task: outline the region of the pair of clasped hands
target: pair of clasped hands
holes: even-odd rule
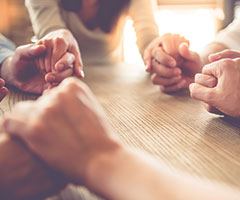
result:
[[[7,92],[7,90],[4,86],[5,82],[10,85],[14,86],[20,90],[24,92],[35,94],[42,94],[44,91],[56,86],[63,80],[71,76],[75,76],[80,78],[84,78],[83,66],[80,53],[77,42],[72,36],[70,32],[63,30],[58,31],[50,33],[36,43],[18,47],[12,55],[4,61],[1,67],[1,78],[0,83],[1,89],[1,99],[3,99]]]
[[[172,34],[166,34],[161,37],[154,40],[144,52],[144,58],[147,70],[151,75],[152,82],[156,85],[160,85],[161,91],[168,93],[175,92],[189,87],[191,96],[195,99],[205,102],[208,111],[214,113],[219,114],[223,113],[235,117],[240,117],[240,109],[238,105],[240,98],[240,51],[225,50],[215,54],[209,55],[209,63],[204,66],[204,65],[198,53],[194,52],[189,49],[189,41],[180,35]]]

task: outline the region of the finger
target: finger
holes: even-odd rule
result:
[[[53,54],[52,59],[51,58],[52,65],[53,71],[54,69],[54,68],[57,62],[63,57],[66,52],[67,54],[68,46],[65,41],[65,40],[61,38],[57,38],[53,40],[54,45],[53,46],[53,52],[52,50]]]
[[[77,77],[84,78],[85,74],[84,76],[83,65],[83,64],[81,56],[80,51],[77,47],[72,47],[71,51],[70,52],[74,54],[75,58],[74,68],[74,72]]]
[[[146,71],[149,72],[151,71],[152,67],[151,66],[152,56],[151,51],[152,53],[152,48],[149,48],[145,50],[144,55],[144,62],[146,67]]]
[[[163,78],[156,75],[158,74],[153,74],[151,77],[151,79],[154,85],[171,86],[169,85],[177,84],[182,78],[183,77],[179,76],[171,78]]]
[[[19,56],[24,59],[32,59],[42,55],[45,53],[46,53],[46,47],[43,45],[34,45],[30,44],[32,45],[27,45],[19,47],[16,50],[16,54],[17,52]]]
[[[175,67],[177,63],[176,63],[175,59],[166,53],[164,51],[161,47],[156,47],[158,48],[153,49],[152,55],[153,53],[153,58],[163,65],[165,65],[171,67]]]
[[[64,71],[60,72],[51,72],[47,74],[46,74],[45,78],[46,82],[51,83],[59,83],[63,81],[65,79],[74,75],[72,74],[74,73],[72,68],[69,68]]]
[[[1,88],[5,85],[5,81],[4,80],[0,78],[0,88]]]
[[[218,80],[214,77],[210,75],[202,74],[199,73],[195,75],[195,83],[201,84],[202,85],[206,87],[212,88],[217,86],[217,84]]]
[[[203,75],[204,74],[213,76],[217,78],[221,76],[222,72],[221,74],[222,68],[224,66],[229,66],[227,67],[234,65],[235,65],[235,61],[232,59],[224,58],[226,59],[224,59],[217,61],[211,63],[204,66],[202,70]]]
[[[209,55],[209,60],[210,62],[214,62],[220,60],[220,59],[229,58],[233,59],[238,58],[240,57],[240,51],[236,51],[227,49],[227,50],[222,51],[214,54]]]
[[[52,61],[51,63],[52,55],[52,50],[53,48],[51,40],[47,40],[43,41],[43,43],[46,47],[47,51],[46,49],[46,55],[43,60],[44,66],[44,70],[45,68],[46,73],[50,72],[52,68]]]
[[[219,115],[223,115],[225,114],[216,108],[208,104],[204,104],[204,106],[208,112]]]
[[[166,93],[170,93],[179,91],[180,90],[184,89],[187,87],[187,83],[186,80],[182,79],[184,80],[181,80],[177,83],[173,85],[164,87],[161,87],[161,90]]]
[[[25,128],[26,126],[25,121],[15,116],[11,115],[7,115],[4,117],[3,124],[2,123],[3,127],[3,128],[5,132],[11,135],[20,137],[20,138],[24,139],[23,134],[26,134],[27,132]]]
[[[191,97],[194,99],[199,100],[209,104],[213,105],[214,100],[216,95],[215,90],[216,89],[212,88],[205,87],[197,83],[193,83],[189,86]]]
[[[158,63],[159,62],[153,61],[153,72],[157,74],[159,76],[165,78],[171,78],[181,75],[181,69],[177,68],[170,68]]]
[[[155,39],[149,44],[147,48],[144,52],[144,60],[146,67],[146,71],[149,72],[150,72],[152,67],[151,63],[153,58],[152,51],[155,48],[160,46],[161,44],[161,38],[157,38]]]
[[[187,43],[183,43],[179,45],[179,53],[184,59],[192,61],[198,61],[200,58],[198,54],[194,52],[189,49],[189,45]]]
[[[0,92],[0,100],[1,102],[8,93],[8,89],[5,87],[1,87]]]
[[[75,56],[72,54],[67,52],[56,64],[55,67],[55,71],[60,72],[70,67],[71,66],[72,68],[75,61]]]

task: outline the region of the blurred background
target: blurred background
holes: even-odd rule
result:
[[[231,23],[235,16],[238,17],[240,5],[239,1],[233,0],[158,0],[155,10],[155,15],[159,28],[160,34],[163,34],[167,32],[180,33],[190,40],[192,49],[199,51],[201,51],[205,45],[209,43],[214,37],[217,32]],[[31,26],[26,9],[24,6],[24,0],[0,0],[0,32],[4,34],[18,45],[28,43],[33,35]],[[128,63],[133,64],[138,64],[142,63],[141,58],[136,46],[136,38],[131,19],[128,19],[125,27],[124,34],[123,48],[124,50],[124,60]]]

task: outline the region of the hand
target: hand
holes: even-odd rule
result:
[[[46,71],[46,73],[50,72],[51,71],[55,71],[59,68],[59,64],[58,62],[61,58],[65,54],[68,52],[74,55],[75,56],[74,69],[74,74],[78,77],[83,78],[84,76],[82,59],[81,58],[80,52],[77,41],[75,39],[70,31],[65,29],[61,29],[51,32],[41,39],[39,40],[38,44],[46,46],[47,50],[47,53],[45,58],[42,62],[40,66],[41,66],[42,71]]]
[[[66,79],[59,87],[52,90],[46,95],[41,97],[35,102],[28,102],[17,104],[12,113],[15,114],[6,116],[3,125],[6,132],[21,138],[25,141],[29,148],[47,163],[51,167],[61,172],[72,181],[79,183],[84,183],[86,174],[90,164],[96,157],[107,154],[107,152],[112,152],[118,145],[109,135],[111,131],[101,108],[93,95],[86,85],[81,82],[74,79]]]
[[[48,88],[60,83],[64,79],[72,75],[74,70],[68,67],[74,64],[75,58],[72,54],[68,53],[63,56],[58,62],[58,67],[60,70],[55,72],[51,72],[47,73],[47,74],[40,70],[40,66],[39,62],[43,59],[47,50],[45,46],[41,45],[27,45],[16,48],[14,55],[5,60],[1,68],[1,76],[5,79],[6,83],[14,86],[22,91],[37,94],[42,94],[43,91]]]
[[[209,55],[209,61],[210,63],[213,62],[226,58],[234,59],[236,58],[240,58],[240,51],[230,50],[231,49],[227,49],[222,51]]]
[[[239,105],[240,97],[240,59],[231,59],[227,58],[229,59],[224,59],[214,62],[203,67],[202,74],[197,74],[195,78],[195,83],[191,84],[190,87],[191,96],[195,99],[202,101],[208,104],[209,109],[215,108],[225,114],[234,117],[240,117],[240,109]]]
[[[194,76],[196,73],[200,71],[202,65],[200,57],[197,53],[190,51],[189,46],[189,42],[185,38],[178,35],[166,34],[161,37],[156,39],[149,45],[144,54],[144,59],[147,66],[147,71],[152,74],[151,78],[154,84],[161,86],[162,91],[167,92],[174,92],[188,87],[191,82],[193,82]]]
[[[1,102],[6,95],[7,95],[8,91],[8,90],[5,86],[5,81],[4,80],[0,78],[0,100]]]
[[[230,58],[232,59],[236,58],[240,58],[240,51],[230,50],[231,49],[226,49],[221,51],[220,51],[216,53],[210,54],[208,57],[208,63],[214,62],[225,58]],[[201,80],[202,75],[196,74],[198,75],[194,78],[196,79],[195,82],[201,83],[207,87],[216,87],[217,83],[217,79],[211,76],[204,75],[205,79],[206,80]],[[205,107],[208,112],[219,115],[224,115],[224,113],[220,111],[216,108],[208,104],[205,104]],[[223,48],[225,47],[220,46],[220,44],[219,43],[216,47],[216,44],[213,44],[213,47]]]

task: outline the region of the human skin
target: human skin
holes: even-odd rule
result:
[[[205,102],[207,105],[207,110],[214,113],[217,112],[217,114],[225,114],[234,117],[240,117],[240,110],[239,106],[240,96],[240,62],[240,52],[236,51],[226,50],[216,54],[211,55],[209,58],[211,62],[210,64],[204,66],[201,74],[197,74],[195,77],[195,83],[190,85],[190,90],[192,98]]]
[[[84,185],[89,189],[107,199],[131,200],[160,199],[178,200],[185,199],[198,200],[202,199],[209,200],[215,199],[222,200],[239,200],[239,191],[223,186],[205,181],[200,181],[186,175],[174,174],[169,171],[158,162],[144,153],[134,153],[122,145],[117,138],[113,137],[111,128],[108,123],[102,109],[87,86],[81,82],[73,79],[67,79],[57,88],[52,90],[46,95],[40,98],[35,102],[27,102],[18,104],[14,109],[14,115],[7,115],[3,124],[4,130],[11,135],[22,139],[29,148],[50,167],[60,172],[70,180],[76,184]],[[34,111],[34,115],[30,112],[28,110]]]
[[[15,139],[13,139],[6,134],[0,132],[0,195],[0,199],[9,200],[31,200],[29,199],[39,200],[57,193],[64,187],[65,183],[64,179],[57,177],[58,174],[51,170],[28,150],[23,143]]]
[[[22,91],[35,94],[42,94],[44,90],[52,87],[57,85],[64,79],[68,77],[73,75],[73,71],[72,66],[75,61],[74,55],[67,53],[62,56],[58,61],[56,66],[57,70],[47,72],[41,68],[41,63],[44,59],[46,55],[45,55],[48,50],[47,46],[41,45],[25,45],[17,48],[12,56],[8,57],[2,64],[1,69],[1,77],[5,80],[8,85],[14,86]]]
[[[8,94],[8,90],[5,86],[5,81],[4,80],[0,78],[0,100],[1,102],[3,98]]]
[[[146,49],[144,53],[144,58],[147,70],[149,72],[152,74],[151,77],[153,84],[160,85],[163,92],[175,92],[180,90],[185,89],[194,81],[195,74],[201,72],[202,67],[209,62],[208,56],[212,54],[223,50],[228,48],[222,44],[218,43],[213,43],[209,44],[201,54],[194,52],[189,49],[189,41],[180,35],[176,34],[166,34],[154,40]]]
[[[77,41],[76,40],[72,34],[68,29],[59,29],[49,33],[39,40],[37,44],[46,46],[47,50],[48,49],[46,54],[45,59],[42,60],[40,64],[41,68],[42,71],[46,71],[47,73],[51,71],[56,71],[58,67],[58,62],[61,57],[68,52],[74,55],[75,59],[75,61],[73,64],[74,75],[80,78],[84,78],[83,65],[80,52]]]

